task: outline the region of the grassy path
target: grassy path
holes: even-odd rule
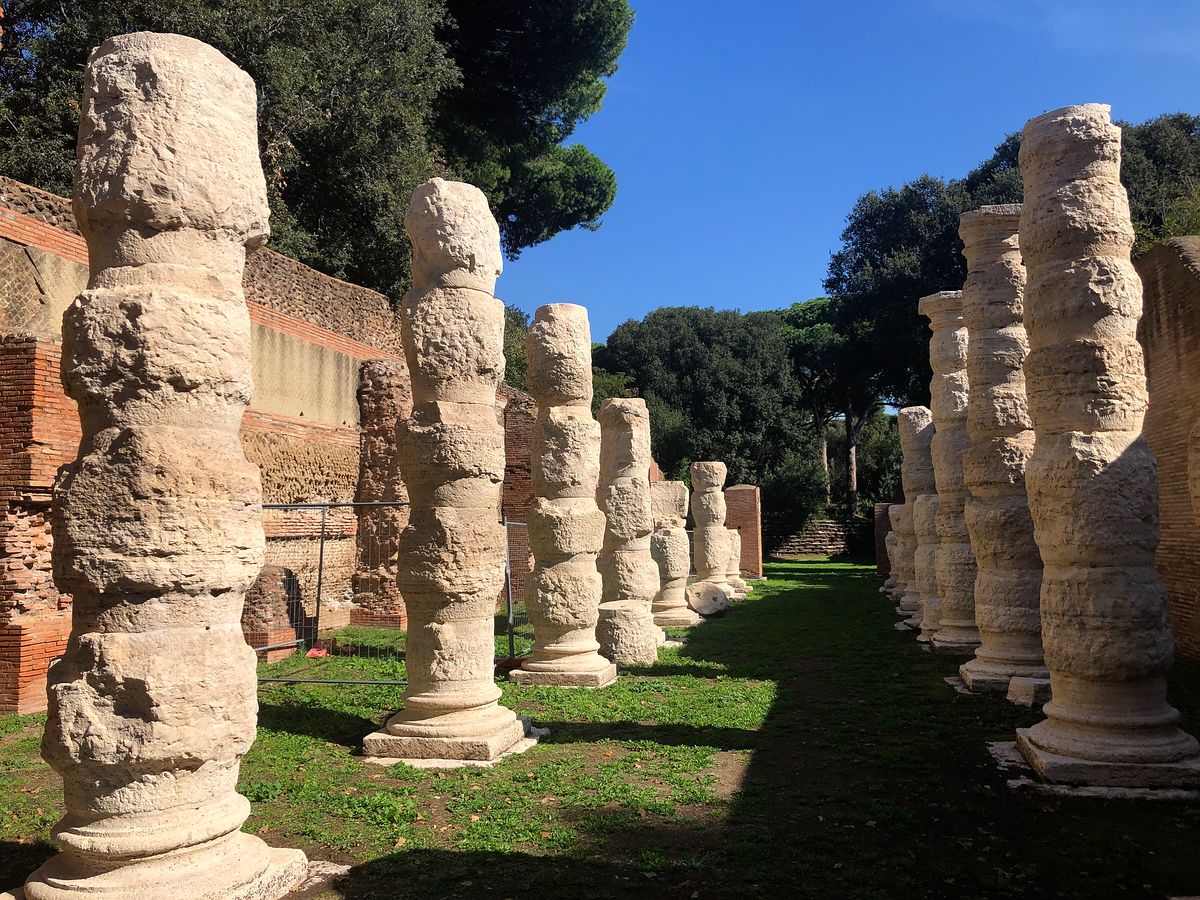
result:
[[[770,565],[768,583],[727,616],[692,630],[684,647],[664,649],[657,666],[624,674],[617,684],[594,693],[506,685],[504,702],[553,730],[548,741],[491,769],[435,772],[368,766],[354,758],[362,740],[399,701],[396,688],[271,685],[262,689],[259,737],[243,766],[241,787],[255,807],[245,829],[325,859],[356,864],[352,878],[330,897],[855,897],[1159,897],[1200,892],[1200,859],[1193,852],[1200,812],[1196,804],[1155,804],[1013,795],[989,763],[985,742],[1010,739],[1014,728],[1038,718],[997,699],[958,695],[943,682],[960,661],[922,653],[912,638],[893,630],[894,615],[869,567],[821,562]],[[49,852],[47,833],[59,812],[59,784],[36,756],[41,718],[0,717],[0,888],[16,883]],[[403,673],[402,643],[391,659],[331,659],[347,677],[395,677]],[[1200,714],[1200,672],[1179,664],[1173,674],[1174,701],[1187,713]],[[1200,715],[1184,723],[1200,732]]]

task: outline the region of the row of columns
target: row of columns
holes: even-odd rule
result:
[[[962,215],[959,225],[969,272],[963,290],[922,297],[918,309],[931,320],[932,407],[900,410],[905,502],[893,519],[897,537],[889,544],[900,610],[936,651],[972,656],[959,668],[964,686],[972,692],[999,692],[1028,706],[1043,703],[1044,721],[1017,733],[1017,745],[1033,769],[1048,781],[1103,786],[1167,787],[1200,786],[1200,746],[1177,727],[1179,715],[1166,701],[1166,672],[1173,654],[1165,591],[1153,564],[1159,526],[1155,462],[1140,431],[1147,403],[1142,353],[1136,338],[1142,287],[1129,259],[1134,235],[1125,191],[1120,182],[1120,129],[1111,122],[1108,107],[1096,104],[1059,109],[1028,122],[1019,155],[1025,204],[987,207]],[[936,493],[917,476],[932,462]],[[915,610],[906,585],[915,578],[921,607]],[[911,515],[916,549],[905,527]]]
[[[255,86],[249,77],[209,45],[176,35],[140,33],[107,40],[88,60],[81,118],[74,212],[89,249],[90,282],[64,316],[63,384],[79,406],[83,434],[78,458],[66,469],[55,496],[54,570],[60,588],[74,595],[72,629],[64,657],[51,668],[44,757],[63,777],[67,813],[53,831],[60,852],[31,876],[20,895],[28,900],[192,896],[255,900],[284,896],[304,878],[308,861],[299,850],[274,849],[240,829],[251,807],[236,791],[240,760],[255,739],[256,661],[239,628],[244,596],[264,563],[260,477],[243,453],[238,429],[251,395],[249,316],[241,285],[246,252],[266,242],[268,207],[257,142]],[[498,515],[505,453],[494,401],[503,372],[503,305],[493,294],[502,265],[498,228],[481,190],[436,178],[417,189],[403,224],[413,244],[413,284],[401,306],[402,339],[412,386],[412,411],[396,420],[397,459],[410,504],[408,525],[399,537],[398,587],[408,610],[404,707],[363,742],[367,755],[413,759],[492,760],[522,744],[527,726],[502,704],[494,675],[494,611],[504,579],[505,539]],[[554,303],[538,310],[528,334],[529,383],[537,404],[529,529],[535,564],[525,597],[536,633],[533,653],[512,678],[523,683],[600,688],[616,679],[616,662],[653,664],[666,626],[697,624],[688,596],[687,488],[680,483],[651,490],[649,415],[641,399],[609,399],[592,418],[591,342],[585,309]],[[693,465],[701,577],[735,596],[741,543],[724,528],[723,464]]]

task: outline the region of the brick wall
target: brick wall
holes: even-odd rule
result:
[[[533,430],[538,408],[532,397],[507,385],[502,385],[498,395],[498,403],[503,403],[502,420],[505,432],[505,471],[502,495],[502,515],[508,522],[507,533],[511,588],[514,602],[523,603],[525,589],[533,563],[527,532],[527,521],[533,497],[531,473]]]
[[[725,490],[726,508],[726,527],[738,529],[741,539],[741,573],[749,578],[756,579],[763,577],[763,559],[761,513],[761,499],[759,487],[751,485],[735,485]]]
[[[1200,237],[1183,237],[1158,244],[1135,264],[1144,285],[1144,309],[1138,334],[1144,352],[1150,403],[1144,423],[1144,434],[1158,462],[1159,503],[1161,536],[1155,562],[1167,588],[1178,656],[1200,662],[1200,616],[1197,609],[1197,593],[1200,589],[1200,530],[1189,492],[1189,444],[1200,413]]]

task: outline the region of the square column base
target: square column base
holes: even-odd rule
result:
[[[1056,755],[1034,745],[1028,737],[1029,729],[1017,729],[1017,747],[1040,779],[1051,783],[1109,787],[1142,788],[1200,788],[1200,757],[1168,763],[1130,763],[1090,761]]]
[[[590,672],[555,672],[529,671],[520,668],[510,671],[507,678],[516,684],[531,685],[594,688],[603,687],[614,682],[617,677],[616,664],[610,664],[607,668]]]
[[[473,737],[451,738],[432,736],[400,736],[381,730],[368,735],[363,739],[364,756],[402,759],[426,759],[492,762],[526,738],[527,720],[516,718],[510,724],[494,734]]]
[[[980,645],[976,642],[975,643],[963,642],[956,642],[939,640],[936,635],[930,640],[930,645],[934,652],[951,655],[965,655],[973,657],[975,649]]]
[[[1032,708],[1041,707],[1051,699],[1051,687],[1049,679],[1026,677],[1014,677],[1010,680],[1007,695],[1008,701],[1016,705]]]

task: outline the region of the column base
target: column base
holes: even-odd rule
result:
[[[596,688],[603,687],[615,681],[617,677],[616,665],[609,662],[605,668],[588,672],[552,671],[533,671],[520,668],[512,670],[508,676],[509,680],[517,684],[571,687]]]
[[[1200,788],[1200,756],[1172,762],[1158,763],[1136,763],[1086,760],[1054,754],[1035,745],[1029,738],[1029,729],[1017,729],[1017,746],[1022,755],[1042,780],[1053,783],[1092,786],[1140,788]]]
[[[1009,680],[1007,695],[1007,700],[1016,705],[1032,708],[1041,707],[1051,699],[1051,686],[1048,676],[1044,678],[1016,676]]]
[[[656,625],[663,628],[676,627],[692,627],[703,621],[702,617],[686,606],[682,608],[666,610],[654,613],[653,617]]]
[[[493,761],[526,738],[526,722],[515,717],[495,733],[457,737],[448,737],[417,735],[395,735],[384,729],[367,735],[363,740],[364,756],[403,759],[419,759]]]
[[[1019,680],[1024,683],[1019,692],[1023,694],[1036,690],[1035,684],[1043,684],[1048,699],[1049,675],[1045,667],[1014,664],[1007,665],[983,660],[977,657],[963,664],[959,669],[964,685],[971,691],[977,693],[1009,693],[1011,682]]]
[[[109,900],[157,900],[171,896],[193,898],[197,900],[279,900],[300,884],[307,875],[308,860],[301,850],[267,847],[256,837],[242,833],[236,840],[240,843],[255,842],[260,846],[249,848],[247,854],[266,851],[267,863],[264,869],[245,882],[232,884],[222,883],[222,871],[186,871],[186,865],[177,870],[168,864],[157,881],[148,878],[137,862],[102,874],[72,878],[70,873],[56,871],[66,866],[55,865],[62,857],[54,857],[31,875],[25,886],[10,893],[0,894],[0,900],[85,900],[89,898],[105,898]],[[146,861],[159,866],[172,855]]]

